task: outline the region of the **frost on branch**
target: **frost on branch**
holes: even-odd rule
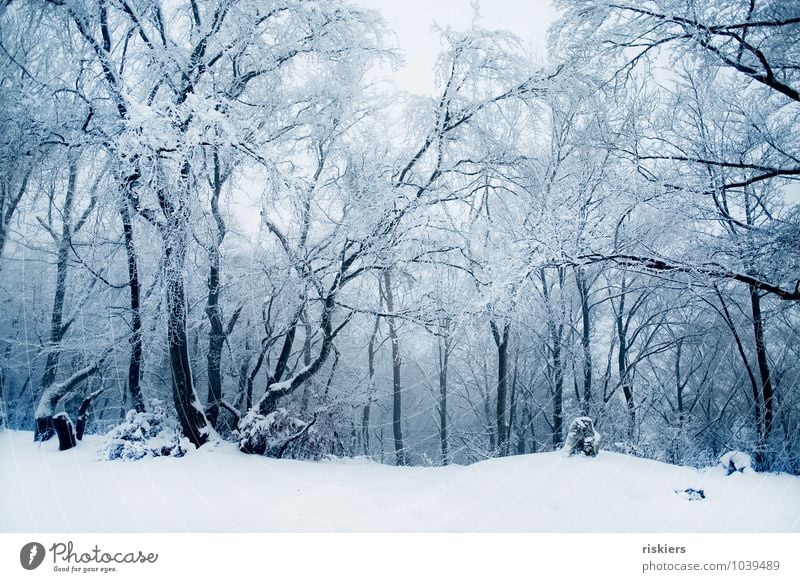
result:
[[[162,406],[155,406],[153,412],[137,412],[131,409],[126,415],[125,422],[114,428],[105,435],[103,443],[98,450],[98,457],[103,460],[110,460],[121,459],[127,461],[135,461],[148,456],[155,457],[166,456],[181,457],[187,453],[187,443],[182,442],[181,435],[176,425],[167,418]]]
[[[720,463],[726,470],[728,475],[738,472],[743,473],[752,471],[752,459],[749,454],[739,451],[729,451],[720,457]]]
[[[578,454],[594,457],[598,455],[601,437],[594,427],[593,422],[590,417],[578,417],[571,422],[564,447],[564,452],[570,456]]]
[[[244,453],[264,455],[269,457],[314,460],[318,460],[336,451],[336,447],[330,444],[338,440],[334,432],[322,429],[317,417],[307,422],[290,415],[285,408],[280,408],[264,416],[252,409],[242,420],[235,434],[239,442],[239,449]]]

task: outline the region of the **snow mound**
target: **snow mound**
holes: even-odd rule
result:
[[[171,424],[161,408],[157,408],[152,412],[137,412],[131,409],[126,415],[125,422],[115,427],[102,438],[102,442],[96,451],[98,459],[105,460],[114,460],[135,461],[147,457],[157,457],[164,456],[181,457],[185,455],[190,445],[183,439],[175,426]]]
[[[146,456],[136,463],[97,462],[93,449],[103,438],[87,434],[84,444],[61,453],[56,442],[34,443],[32,432],[0,431],[0,532],[291,532],[432,532],[800,532],[800,477],[783,474],[746,472],[730,479],[718,465],[701,471],[606,451],[595,459],[580,455],[568,458],[557,452],[497,458],[466,466],[424,467],[398,467],[364,462],[311,462],[242,454],[236,444],[222,441],[213,446],[204,446],[179,459]],[[688,489],[704,492],[705,499],[690,499]]]
[[[706,498],[704,490],[691,488],[687,488],[682,490],[675,490],[676,494],[685,499],[691,501],[704,499]]]
[[[235,434],[239,444],[239,449],[243,452],[277,458],[321,460],[326,455],[325,439],[315,425],[317,418],[307,422],[293,416],[284,408],[280,408],[266,415],[262,415],[252,410],[242,419]]]
[[[563,453],[567,456],[581,454],[592,457],[598,456],[601,437],[599,433],[595,430],[592,419],[588,417],[577,417],[571,422],[563,449]]]
[[[726,470],[728,475],[738,472],[741,473],[753,471],[752,464],[752,459],[749,454],[739,451],[731,451],[721,456],[720,459],[720,463]]]

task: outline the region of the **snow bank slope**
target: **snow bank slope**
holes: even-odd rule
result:
[[[699,471],[602,451],[596,459],[564,457],[551,453],[496,459],[472,465],[437,468],[399,468],[356,460],[316,463],[269,459],[241,454],[229,443],[205,447],[179,459],[162,458],[131,462],[104,462],[93,459],[98,441],[90,437],[70,452],[57,452],[57,443],[35,444],[30,432],[2,431],[0,439],[0,532],[159,531],[518,531],[621,532],[636,531],[773,532],[800,531],[800,478],[787,475],[735,474],[727,478],[721,468]],[[688,500],[674,492],[688,488],[703,489],[706,499]]]

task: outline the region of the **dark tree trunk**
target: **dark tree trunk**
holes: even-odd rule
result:
[[[753,397],[753,402],[754,422],[756,433],[755,462],[758,467],[763,467],[765,463],[765,458],[766,438],[763,407],[762,406],[762,395],[753,369],[748,359],[744,344],[741,337],[738,332],[725,300],[718,288],[715,287],[716,294],[719,300],[722,309],[721,314],[726,324],[733,335],[738,352],[741,359],[749,380]]]
[[[265,416],[276,410],[279,399],[287,393],[285,392],[271,391],[272,386],[280,382],[288,367],[289,361],[293,346],[300,315],[299,311],[294,317],[284,338],[284,342],[273,372],[268,378],[265,393],[259,403],[259,413]]]
[[[83,400],[79,408],[77,416],[76,428],[75,431],[77,440],[82,440],[88,420],[88,410],[92,403],[99,394],[103,392],[102,388],[92,393]]]
[[[762,449],[766,449],[766,442],[772,430],[774,421],[774,394],[767,356],[760,297],[759,292],[755,287],[749,286],[752,318],[756,356],[761,382],[761,394],[764,407],[763,412]],[[759,460],[761,466],[765,467],[767,463],[766,450],[763,450]]]
[[[529,428],[530,416],[527,403],[523,403],[521,412],[520,413],[521,418],[516,433],[516,454],[521,455],[527,453],[525,433],[527,428]]]
[[[445,321],[440,327],[440,335],[438,339],[439,371],[439,434],[442,466],[449,464],[449,452],[448,431],[447,408],[448,378],[448,366],[449,362],[451,338],[449,334],[449,321]]]
[[[187,244],[187,232],[189,212],[188,208],[190,168],[189,163],[185,162],[181,169],[181,187],[183,191],[174,201],[166,191],[160,191],[157,196],[167,222],[162,228],[165,262],[168,352],[172,376],[173,399],[180,425],[184,434],[197,448],[209,441],[209,427],[194,386],[188,347],[188,339],[186,326],[187,306],[183,273]]]
[[[60,383],[51,385],[43,394],[35,412],[35,431],[34,436],[36,441],[45,441],[52,437],[55,433],[54,417],[56,417],[55,408],[64,397],[76,389],[78,385],[95,373],[99,367],[102,361],[97,361],[77,371],[67,379]]]
[[[77,443],[75,431],[72,423],[67,414],[63,412],[54,416],[52,420],[52,425],[54,430],[58,437],[59,443],[59,450],[62,451],[68,450],[75,447]]]
[[[518,375],[519,353],[517,352],[514,359],[513,370],[511,377],[510,402],[509,409],[507,433],[507,449],[510,453],[514,435],[518,433]]]
[[[221,364],[222,352],[226,338],[221,309],[219,304],[220,296],[220,281],[221,259],[220,249],[226,234],[226,226],[219,209],[219,200],[224,179],[221,173],[219,158],[215,151],[213,158],[213,190],[211,198],[211,212],[216,224],[216,231],[214,239],[208,248],[209,272],[207,285],[208,291],[206,312],[210,325],[208,343],[207,366],[208,391],[207,400],[207,415],[209,423],[218,430],[219,409],[222,396]]]
[[[392,355],[393,389],[393,432],[397,465],[406,465],[406,456],[403,443],[402,428],[401,424],[402,418],[401,383],[401,358],[398,338],[394,319],[390,315],[387,319]],[[391,275],[387,269],[383,272],[384,286],[384,297],[388,313],[394,313],[393,295],[391,285]]]
[[[575,274],[581,305],[582,327],[581,343],[583,356],[583,392],[581,402],[582,415],[589,416],[591,412],[592,402],[592,378],[593,366],[591,350],[591,306],[589,302],[589,289],[586,281],[580,268],[575,268]]]
[[[224,346],[225,336],[223,327],[221,310],[219,306],[219,250],[216,246],[209,249],[210,270],[208,284],[208,294],[206,311],[210,324],[210,328],[208,340],[207,367],[208,392],[207,399],[207,415],[209,423],[216,429],[218,428],[219,408],[222,395],[221,366],[222,351]]]
[[[492,388],[490,384],[488,370],[484,363],[483,370],[483,389],[482,396],[484,416],[488,435],[488,450],[492,453],[497,452],[496,419],[496,409],[494,413],[491,408],[491,400]]]
[[[375,390],[374,381],[375,370],[374,365],[376,347],[375,346],[377,335],[379,329],[380,317],[376,317],[374,326],[367,346],[368,364],[368,374],[367,401],[363,408],[362,421],[362,439],[363,455],[370,456],[370,427],[371,405]]]
[[[685,421],[684,389],[686,384],[682,380],[681,367],[682,345],[684,340],[678,340],[676,347],[675,369],[676,383],[676,390],[678,417],[678,422],[679,434],[683,432]]]
[[[554,384],[553,411],[553,444],[554,448],[559,448],[563,442],[563,367],[561,355],[561,349],[560,334],[557,335],[553,343],[553,353],[552,353],[555,378]]]
[[[123,200],[120,204],[120,214],[122,221],[128,268],[131,317],[131,334],[130,338],[131,352],[128,370],[128,388],[134,408],[137,412],[144,412],[145,408],[143,395],[140,384],[143,349],[140,285],[132,223],[127,202]]]
[[[623,274],[622,286],[617,313],[615,315],[615,322],[619,345],[617,363],[620,384],[622,389],[625,400],[628,413],[628,420],[627,435],[630,442],[633,443],[635,439],[636,419],[636,413],[632,379],[629,367],[628,341],[627,338],[627,326],[625,320],[625,309],[627,286],[626,280]]]
[[[191,364],[188,349],[188,339],[186,329],[186,300],[182,269],[184,249],[168,249],[166,254],[167,270],[167,302],[169,357],[173,381],[173,397],[179,421],[184,434],[198,448],[207,442],[209,437],[207,422],[195,390],[191,370]]]
[[[536,433],[535,418],[529,407],[526,410],[527,425],[530,432],[530,441],[531,439],[530,452],[533,453],[538,453],[538,442]]]
[[[307,308],[303,310],[302,322],[304,327],[303,356],[303,362],[305,367],[311,366],[312,358],[312,337],[313,331]],[[303,413],[307,412],[312,394],[312,387],[307,383],[303,389],[301,404],[301,409]]]
[[[41,382],[42,394],[42,400],[44,400],[55,380],[59,364],[61,341],[66,330],[63,321],[68,269],[68,254],[71,246],[72,226],[72,213],[74,202],[77,177],[77,164],[75,160],[70,160],[68,181],[65,199],[61,214],[62,230],[58,248],[56,271],[56,281],[51,314],[50,333],[44,370]],[[36,441],[46,441],[54,436],[53,424],[50,418],[42,419],[37,418],[34,435]],[[52,403],[50,415],[58,401]]]
[[[553,408],[552,441],[554,449],[560,448],[563,442],[563,407],[564,365],[562,359],[563,315],[556,322],[556,316],[552,306],[550,293],[544,268],[540,272],[543,295],[548,311],[548,326],[550,338],[550,352],[552,360],[553,380]],[[563,270],[558,268],[558,279],[563,292]]]
[[[496,414],[495,422],[497,434],[497,456],[506,456],[508,453],[508,434],[506,418],[507,385],[508,371],[508,340],[510,325],[508,321],[503,322],[502,332],[494,321],[490,321],[490,325],[497,351],[498,374],[497,385]]]

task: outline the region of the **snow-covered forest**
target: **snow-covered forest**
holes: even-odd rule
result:
[[[149,431],[166,455],[229,440],[244,454],[303,459],[364,456],[388,465],[443,465],[561,449],[573,418],[589,416],[602,437],[602,449],[680,465],[707,466],[731,449],[751,453],[756,470],[800,473],[800,7],[796,0],[554,0],[560,17],[549,30],[547,58],[534,57],[512,33],[484,28],[479,17],[468,30],[442,29],[435,95],[415,95],[391,80],[403,54],[379,12],[339,0],[0,0],[0,426],[83,448],[82,435],[107,434],[134,447],[105,450],[108,458],[146,456]],[[168,425],[186,439],[169,441]]]

